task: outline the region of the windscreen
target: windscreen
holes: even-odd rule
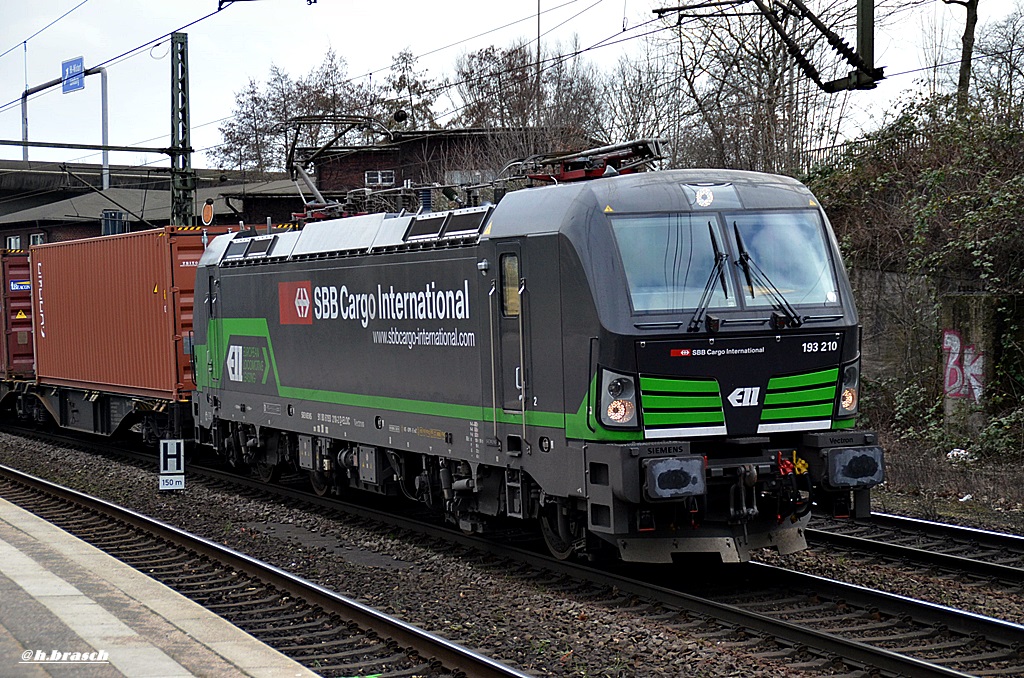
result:
[[[743,269],[738,272],[745,306],[768,306],[774,304],[769,287],[773,286],[792,305],[811,304],[826,305],[838,302],[837,285],[821,217],[816,210],[749,212],[727,214],[724,219],[734,231],[738,252],[747,252],[752,267],[760,269],[766,280],[758,281],[756,276],[747,276]]]
[[[697,308],[706,288],[710,285],[710,302],[704,305],[711,308],[736,306],[736,299],[727,265],[715,271],[716,253],[725,253],[726,246],[717,216],[705,213],[682,213],[611,217],[611,224],[625,272],[632,306],[635,312],[669,312]]]

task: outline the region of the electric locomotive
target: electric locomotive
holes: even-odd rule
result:
[[[806,547],[803,531],[813,501],[840,513],[867,512],[869,489],[883,480],[883,451],[873,433],[855,428],[859,397],[860,330],[849,283],[826,215],[807,188],[791,178],[739,171],[672,169],[510,191],[498,204],[435,212],[370,214],[306,224],[303,229],[275,234],[235,233],[214,238],[199,263],[196,282],[193,413],[197,439],[270,481],[283,467],[307,471],[318,494],[362,491],[422,501],[467,531],[483,531],[502,519],[536,520],[550,550],[560,558],[612,550],[625,561],[670,562],[679,553],[711,552],[728,561],[745,561],[754,549],[773,546],[785,554]]]

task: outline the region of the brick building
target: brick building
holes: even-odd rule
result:
[[[525,151],[536,146],[538,131],[530,129],[523,130],[469,128],[465,129],[424,130],[393,132],[390,140],[374,146],[333,147],[322,152],[313,164],[318,188],[322,191],[341,193],[362,188],[381,189],[406,185],[418,186],[428,184],[463,185],[487,182],[493,179],[508,161],[536,151]]]

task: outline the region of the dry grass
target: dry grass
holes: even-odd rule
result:
[[[873,510],[971,525],[985,528],[1024,534],[1024,468],[1021,464],[978,461],[967,463],[952,463],[944,455],[912,449],[904,445],[890,443],[886,445],[886,483],[873,494]]]

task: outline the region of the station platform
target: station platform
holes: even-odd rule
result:
[[[0,498],[0,677],[104,678],[122,676],[145,678],[251,676],[256,678],[317,676],[312,672],[176,592],[19,507]]]

